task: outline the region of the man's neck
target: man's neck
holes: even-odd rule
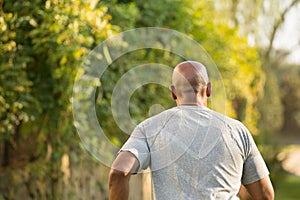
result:
[[[177,100],[176,102],[177,106],[203,106],[207,107],[207,100],[201,99],[203,100],[198,100],[197,102],[193,101],[183,101]]]

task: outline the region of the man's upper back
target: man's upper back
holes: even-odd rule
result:
[[[237,121],[204,107],[194,106],[177,106],[148,119],[139,124],[131,136],[122,149],[130,151],[139,159],[141,169],[151,168],[156,197],[158,199],[229,199],[236,197],[241,183],[247,184],[258,180],[263,177],[268,175],[268,171],[259,153],[247,128]]]

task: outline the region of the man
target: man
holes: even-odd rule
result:
[[[120,151],[112,166],[109,177],[109,195],[111,200],[120,199],[128,199],[130,175],[150,167],[154,188],[154,195],[158,200],[165,199],[238,199],[238,195],[243,199],[274,199],[274,191],[269,176],[269,172],[248,130],[242,123],[207,108],[207,99],[211,94],[211,84],[208,80],[206,69],[202,64],[194,61],[186,61],[177,65],[173,72],[171,89],[173,98],[176,102],[177,106],[163,112],[144,121],[138,125]]]

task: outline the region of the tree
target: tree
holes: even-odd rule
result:
[[[100,42],[116,32],[109,22],[111,17],[106,12],[108,8],[96,1],[85,2],[80,0],[72,1],[45,1],[36,0],[32,1],[1,1],[0,10],[1,14],[0,21],[1,48],[0,75],[0,127],[2,154],[2,165],[11,170],[14,165],[25,167],[22,171],[14,173],[15,179],[1,179],[1,188],[7,183],[7,190],[1,192],[7,198],[12,198],[16,191],[15,187],[24,187],[32,198],[56,198],[60,195],[58,182],[62,173],[60,167],[63,158],[68,160],[69,154],[80,151],[73,124],[71,105],[71,101],[74,77],[85,55]],[[83,158],[79,156],[77,163]],[[40,186],[43,181],[45,187]],[[6,176],[10,177],[9,170]],[[9,187],[11,183],[14,187]]]
[[[280,65],[284,63],[286,58],[297,48],[299,48],[299,44],[289,50],[278,50],[274,45],[276,39],[278,39],[280,32],[290,11],[296,8],[300,2],[299,0],[292,0],[283,2],[270,0],[262,1],[227,0],[229,1],[219,1],[216,3],[221,11],[226,14],[227,17],[223,17],[224,22],[229,20],[231,25],[238,28],[242,35],[248,38],[249,44],[259,46],[260,58],[262,62],[262,68],[265,72],[264,87],[264,92],[259,102],[261,117],[260,124],[262,131],[270,134],[279,132],[283,124],[283,108],[278,79],[276,73]]]
[[[279,67],[278,74],[280,85],[280,89],[282,97],[282,102],[284,106],[284,120],[283,125],[281,130],[284,134],[286,136],[299,136],[300,124],[300,92],[299,88],[300,84],[299,74],[300,76],[299,66],[295,65],[293,65],[283,64],[283,65]]]

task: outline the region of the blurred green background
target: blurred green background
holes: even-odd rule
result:
[[[87,153],[81,143],[73,124],[72,107],[72,92],[75,76],[82,63],[90,51],[106,39],[123,31],[140,27],[160,27],[177,30],[189,36],[203,46],[215,62],[222,76],[226,91],[226,114],[245,123],[253,135],[269,167],[277,199],[300,199],[300,149],[300,19],[300,0],[258,0],[254,1],[238,0],[219,0],[213,1],[191,0],[102,0],[0,0],[0,166],[0,199],[108,199],[107,186],[107,174],[109,169]],[[143,49],[123,56],[111,64],[102,77],[96,92],[102,95],[96,102],[97,117],[107,137],[117,145],[121,146],[128,136],[117,127],[111,112],[111,96],[114,86],[121,76],[134,66],[145,63],[159,63],[174,67],[182,58],[156,49]],[[148,117],[148,111],[152,104],[159,104],[167,108],[175,106],[167,89],[151,84],[138,89],[131,98],[130,113],[137,123]]]

